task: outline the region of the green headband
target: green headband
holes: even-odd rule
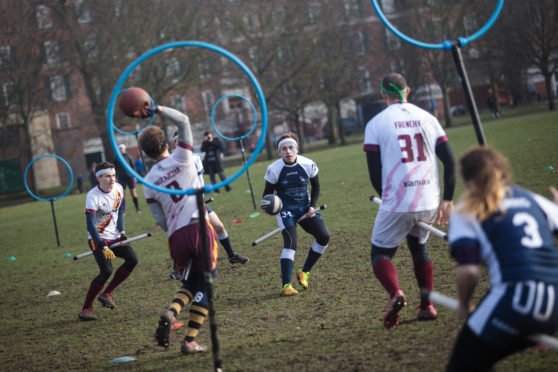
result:
[[[393,88],[393,90],[387,90],[381,83],[381,89],[384,93],[389,94],[398,94],[402,103],[404,102],[403,93],[407,92],[407,87],[401,90],[395,84],[389,83],[389,86]]]

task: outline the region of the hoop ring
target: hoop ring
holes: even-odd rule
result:
[[[257,112],[255,107],[251,101],[247,98],[241,95],[234,94],[230,94],[222,97],[217,101],[213,107],[211,115],[211,119],[212,125],[215,130],[220,136],[226,140],[233,141],[243,139],[247,137],[252,133],[255,128],[257,124]],[[219,103],[224,99],[229,97],[238,97],[248,102],[251,106],[254,113],[254,122],[252,127],[250,131],[243,135],[234,138],[230,138],[222,134],[217,128],[215,124],[214,118],[214,114]]]
[[[52,154],[45,154],[35,158],[28,164],[24,173],[24,184],[29,194],[34,198],[40,201],[55,201],[62,198],[68,194],[71,189],[73,185],[73,172],[71,166],[62,158],[56,155]],[[55,198],[46,199],[38,196],[33,193],[28,186],[27,179],[27,175],[28,171],[33,163],[37,160],[44,157],[52,157],[57,159],[63,162],[70,171],[70,183],[68,189],[62,195]]]
[[[152,115],[151,120],[147,126],[142,129],[134,131],[135,132],[127,132],[119,129],[118,127],[114,126],[114,129],[120,133],[126,135],[133,135],[141,133],[141,131],[145,129],[150,126],[153,122],[155,118],[155,115]],[[127,88],[122,90],[117,94],[120,94],[132,88]],[[153,106],[154,103],[153,100],[150,95],[149,97]]]
[[[265,141],[265,136],[267,129],[267,107],[264,94],[259,83],[254,75],[248,67],[237,57],[225,49],[210,43],[195,41],[178,41],[164,44],[150,50],[139,57],[129,65],[120,77],[115,86],[112,93],[107,112],[108,132],[110,141],[117,158],[129,174],[133,176],[141,183],[153,189],[164,193],[178,195],[192,195],[196,192],[193,187],[185,190],[164,188],[148,182],[131,167],[124,159],[118,148],[113,130],[114,126],[113,118],[116,99],[121,88],[127,78],[134,68],[146,59],[156,54],[168,49],[182,47],[195,47],[204,48],[218,53],[232,61],[243,70],[255,88],[258,98],[262,114],[262,132],[253,153],[243,167],[229,178],[226,179],[217,184],[204,186],[204,192],[208,193],[225,186],[234,181],[252,165],[261,151]]]
[[[451,40],[447,40],[442,43],[427,43],[416,40],[407,36],[401,32],[390,23],[385,16],[380,7],[377,0],[370,0],[378,16],[385,26],[397,36],[403,40],[411,44],[422,48],[431,49],[437,49],[450,50],[454,44]],[[475,33],[465,38],[459,37],[457,40],[460,46],[464,46],[469,43],[478,38],[488,31],[492,26],[498,17],[504,4],[504,0],[499,0],[495,10],[485,25]]]

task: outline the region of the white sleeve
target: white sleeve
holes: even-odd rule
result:
[[[271,164],[270,166],[268,166],[264,179],[268,182],[272,184],[276,184],[278,180],[277,178],[278,178],[274,171],[273,173],[273,168]]]
[[[190,161],[193,150],[193,137],[188,116],[175,109],[164,106],[160,106],[160,111],[162,116],[172,121],[178,128],[178,146],[174,153],[176,161],[183,163]]]
[[[546,215],[550,230],[553,232],[558,232],[558,205],[538,194],[531,194],[535,200],[540,207]]]

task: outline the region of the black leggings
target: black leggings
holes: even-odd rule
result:
[[[100,270],[99,275],[93,280],[100,285],[104,285],[112,273],[113,269],[112,260],[106,260],[101,249],[96,249],[93,253]],[[130,245],[125,246],[117,247],[111,249],[117,257],[123,258],[125,261],[122,266],[129,272],[132,272],[138,262],[138,258],[136,253]]]
[[[303,230],[310,234],[315,238],[317,243],[322,246],[327,246],[330,236],[329,232],[325,224],[324,220],[319,219],[317,220],[304,220],[299,223]],[[284,248],[296,250],[297,246],[297,233],[296,226],[283,229],[282,232],[284,243]]]

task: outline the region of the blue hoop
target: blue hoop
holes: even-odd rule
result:
[[[55,201],[62,198],[68,194],[72,187],[73,183],[73,173],[72,169],[68,163],[62,158],[56,155],[52,154],[45,154],[35,158],[28,164],[24,173],[24,184],[29,194],[36,199],[40,201]],[[65,193],[60,196],[53,198],[47,199],[39,197],[32,192],[28,186],[27,179],[27,174],[29,169],[34,162],[39,159],[44,157],[53,157],[61,161],[66,165],[70,172],[70,177],[71,181],[69,186]]]
[[[442,43],[426,43],[411,38],[402,33],[393,26],[386,18],[376,0],[371,0],[372,5],[379,17],[386,27],[390,30],[397,36],[403,40],[411,44],[422,48],[431,49],[439,49],[450,50],[453,46],[453,41],[447,40]],[[485,25],[475,33],[466,38],[460,37],[457,39],[460,46],[464,46],[481,36],[490,29],[498,17],[503,6],[504,0],[499,0],[495,11]]]
[[[234,94],[230,94],[224,96],[217,101],[213,107],[211,115],[211,119],[212,125],[216,132],[223,138],[230,141],[234,141],[246,138],[252,133],[255,128],[257,124],[257,112],[255,107],[251,101],[247,98],[241,95]],[[215,124],[214,118],[214,114],[218,105],[221,101],[228,97],[239,97],[249,102],[255,114],[253,126],[249,132],[241,136],[233,138],[230,138],[222,134],[217,128]]]
[[[141,131],[145,129],[150,126],[153,122],[155,118],[155,115],[152,115],[151,120],[148,125],[141,130],[137,130],[133,132],[126,132],[121,130],[115,126],[114,127],[115,130],[122,134],[127,135],[133,135],[141,133]],[[117,94],[120,94],[125,91],[130,89],[132,88],[127,88],[122,90]],[[149,95],[152,105],[154,104],[153,99]]]
[[[128,173],[132,175],[141,183],[155,190],[165,193],[177,195],[192,195],[196,192],[193,187],[185,190],[163,188],[148,182],[129,166],[118,149],[113,129],[114,127],[113,118],[116,99],[121,88],[127,78],[136,66],[151,56],[167,49],[182,47],[198,47],[208,49],[218,53],[232,61],[243,70],[255,88],[258,97],[262,115],[262,132],[252,155],[241,169],[230,177],[219,183],[212,185],[205,185],[203,190],[207,193],[225,186],[229,184],[235,180],[253,164],[263,147],[265,140],[265,136],[267,129],[267,107],[264,94],[256,78],[248,67],[237,57],[225,49],[209,43],[196,41],[181,41],[164,44],[150,50],[139,57],[127,67],[117,82],[113,90],[109,103],[107,112],[108,130],[109,138],[116,156]]]

